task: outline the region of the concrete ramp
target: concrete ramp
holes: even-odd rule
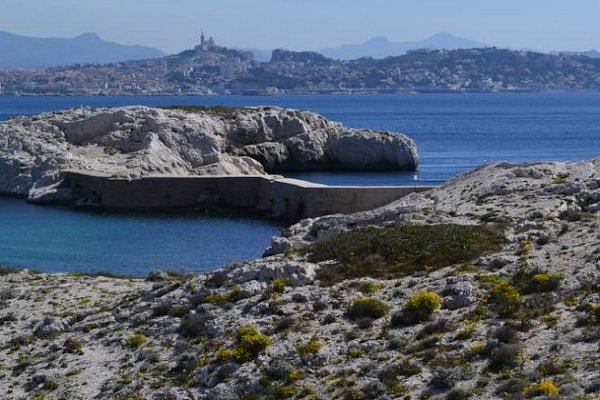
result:
[[[429,190],[433,187],[413,187],[391,186],[387,187],[335,186],[328,186],[295,179],[267,176],[248,175],[238,176],[148,176],[137,179],[114,178],[109,176],[81,171],[65,171],[66,180],[73,194],[73,205],[118,211],[210,210],[220,210],[275,217],[291,221],[337,213],[350,213],[372,209],[389,203],[410,193]]]

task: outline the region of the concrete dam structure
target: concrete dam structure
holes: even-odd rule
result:
[[[296,221],[301,219],[339,213],[345,214],[372,209],[389,203],[409,193],[425,191],[433,187],[418,186],[414,187],[394,186],[385,187],[329,186],[289,178],[255,175],[218,176],[147,176],[137,179],[116,178],[104,175],[81,171],[65,171],[66,180],[73,194],[73,205],[116,211],[134,211],[197,210],[212,210],[236,212],[280,218],[289,221]]]

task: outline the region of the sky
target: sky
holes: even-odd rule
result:
[[[600,0],[210,0],[0,0],[0,30],[23,35],[43,37],[72,37],[85,32],[96,32],[104,39],[121,43],[148,45],[172,53],[193,47],[198,42],[201,30],[215,37],[217,43],[229,47],[261,49],[285,48],[295,50],[316,50],[338,46],[347,43],[359,43],[376,36],[385,36],[395,41],[421,40],[438,32],[446,32],[500,47],[523,48],[546,51],[553,50],[586,50],[600,47]]]

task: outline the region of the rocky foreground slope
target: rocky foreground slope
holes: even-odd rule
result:
[[[64,170],[73,169],[133,178],[149,174],[176,175],[215,175],[260,174],[290,170],[347,169],[372,169],[389,170],[415,169],[419,163],[415,143],[405,135],[361,130],[348,128],[312,113],[269,107],[240,109],[191,107],[179,109],[158,109],[143,107],[123,107],[107,109],[95,109],[83,108],[18,118],[0,123],[0,193],[25,197],[32,201],[55,201],[68,200],[70,192],[62,187]]]
[[[526,399],[600,399],[600,174],[600,159],[578,163],[500,164],[484,166],[428,193],[410,195],[376,211],[306,220],[285,231],[286,253],[237,265],[203,276],[178,277],[156,272],[147,280],[6,272],[0,279],[0,398],[127,399]]]

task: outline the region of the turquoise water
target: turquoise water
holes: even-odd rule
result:
[[[300,178],[328,184],[371,185],[416,184],[432,184],[441,183],[460,173],[487,161],[579,160],[600,156],[600,93],[558,93],[554,94],[382,95],[353,96],[191,97],[0,97],[0,119],[84,105],[94,107],[129,105],[219,104],[231,106],[275,105],[314,111],[354,127],[407,132],[417,143],[421,157],[421,165],[416,173],[321,173],[293,174]],[[152,268],[177,269],[184,267],[196,272],[209,270],[233,261],[258,257],[280,227],[266,221],[247,219],[207,218],[201,216],[93,214],[58,208],[38,207],[14,200],[0,200],[0,263],[38,268],[47,271],[107,271],[117,273],[144,275]]]
[[[67,208],[32,205],[20,200],[0,198],[0,263],[9,266],[24,266],[50,272],[110,272],[115,274],[144,276],[153,268],[184,272],[201,272],[211,270],[231,262],[260,257],[271,236],[277,234],[280,227],[268,221],[239,218],[215,218],[196,215],[150,214],[110,214],[73,211]]]

